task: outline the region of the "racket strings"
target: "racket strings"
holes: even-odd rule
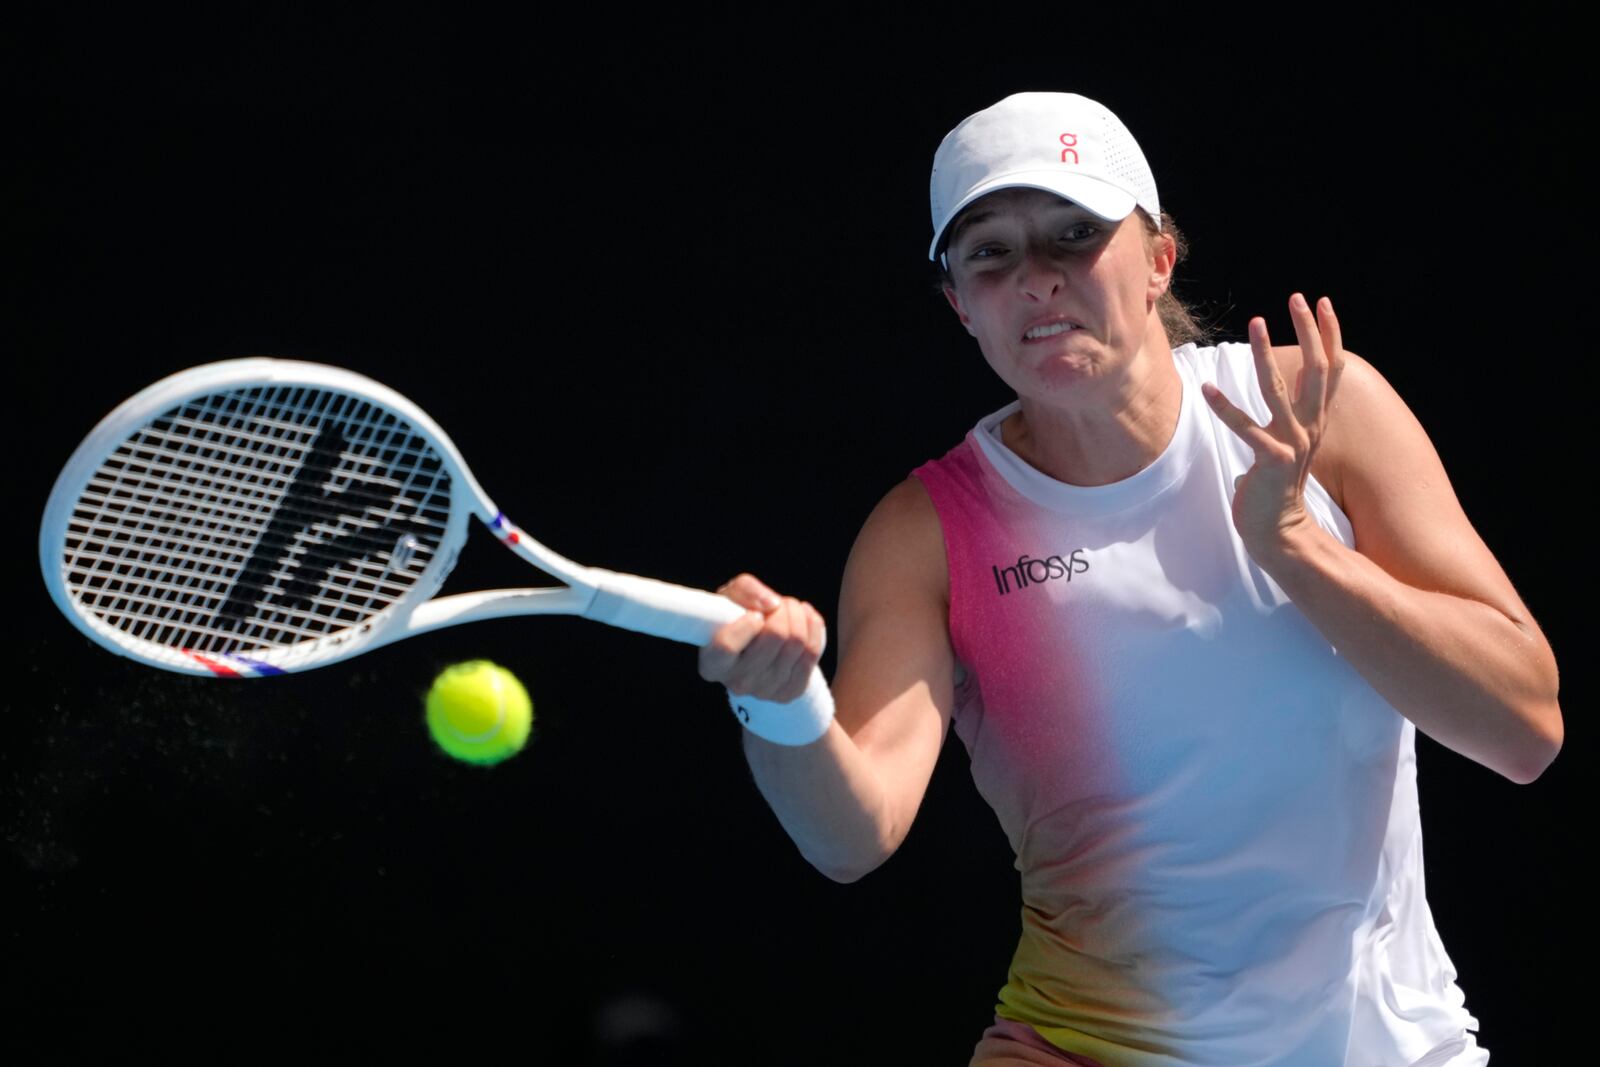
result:
[[[145,598],[136,601],[138,607],[148,614],[151,607],[162,601],[176,601],[192,604],[192,595],[187,595],[182,584],[175,588],[171,583],[153,583],[155,588],[163,594],[159,599]],[[348,621],[359,617],[359,612],[351,612],[339,613],[329,610],[331,604],[336,603],[325,598],[319,598],[310,606],[341,621]],[[235,612],[234,625],[231,629],[237,629],[239,612]],[[293,621],[303,624],[309,620],[296,616]],[[286,614],[294,615],[293,611]]]
[[[131,637],[196,652],[222,654],[294,645],[362,624],[409,592],[439,549],[450,517],[450,477],[435,450],[404,420],[370,401],[327,388],[270,385],[197,398],[151,421],[124,441],[91,476],[68,525],[64,565],[67,588],[87,610]]]
[[[247,541],[263,515],[270,515],[270,502],[263,495],[259,474],[285,455],[283,427],[264,435],[242,434],[253,408],[241,405],[241,397],[224,397],[193,401],[187,410],[198,417],[184,419],[182,408],[158,418],[132,437],[103,466],[100,474],[109,476],[112,505],[93,514],[94,519],[119,518],[111,554],[125,562],[111,569],[111,580],[103,573],[91,577],[105,592],[92,607],[134,636],[161,641],[164,635],[150,631],[156,620],[196,624],[197,604],[230,576],[218,550],[220,533]],[[259,462],[242,463],[227,444],[250,438]],[[215,514],[217,504],[225,496],[244,509],[225,521]],[[146,489],[147,502],[138,508],[125,503],[129,493]],[[88,526],[89,543],[106,534],[104,525]],[[177,536],[163,543],[151,537],[158,528]],[[143,568],[129,566],[129,555],[138,548]],[[150,577],[164,572],[177,580],[152,584]],[[106,593],[127,593],[122,599],[108,601]],[[129,575],[144,582],[124,580]]]

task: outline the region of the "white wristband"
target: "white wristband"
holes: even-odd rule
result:
[[[801,697],[789,703],[778,703],[759,699],[752,696],[729,694],[730,707],[743,725],[754,734],[777,744],[795,746],[810,744],[825,735],[834,716],[834,706],[831,693],[820,671],[813,668],[807,689]]]

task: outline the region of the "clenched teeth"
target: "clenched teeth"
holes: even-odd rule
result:
[[[1074,324],[1063,322],[1058,322],[1029,329],[1024,336],[1026,340],[1035,340],[1057,335],[1078,328]]]

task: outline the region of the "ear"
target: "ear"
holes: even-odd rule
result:
[[[970,335],[976,337],[969,318],[962,308],[954,287],[947,285],[943,287],[943,292],[949,304],[957,315],[959,320]]]
[[[1160,233],[1150,238],[1149,245],[1152,258],[1152,266],[1147,297],[1152,303],[1169,290],[1176,261],[1176,243],[1168,233]]]

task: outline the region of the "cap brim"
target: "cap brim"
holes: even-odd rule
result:
[[[949,211],[937,230],[929,248],[929,260],[937,260],[941,243],[954,219],[973,202],[991,193],[1010,188],[1030,188],[1055,194],[1080,206],[1091,213],[1108,221],[1119,222],[1130,214],[1138,203],[1134,194],[1088,176],[1055,172],[1023,172],[998,176],[973,189]]]

